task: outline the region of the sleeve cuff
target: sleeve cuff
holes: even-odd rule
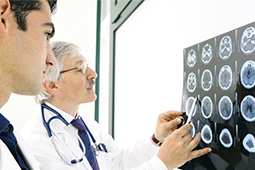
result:
[[[151,166],[152,167],[154,168],[152,169],[159,170],[167,170],[167,168],[165,164],[156,156],[154,156],[149,162],[149,163]]]
[[[144,146],[146,151],[149,151],[151,155],[156,155],[158,152],[160,148],[160,147],[155,145],[155,144],[152,143],[151,139],[145,141],[145,146]]]

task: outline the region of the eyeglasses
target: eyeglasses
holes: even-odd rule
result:
[[[89,62],[87,61],[85,62],[81,65],[78,67],[73,68],[61,71],[60,74],[74,70],[81,70],[84,75],[86,71],[89,64]]]

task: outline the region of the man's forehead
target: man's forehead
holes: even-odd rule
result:
[[[82,64],[84,62],[86,62],[86,59],[81,55],[77,55],[79,56],[72,57],[68,56],[67,58],[66,56],[65,63],[66,67],[67,65],[72,66],[78,66]]]
[[[51,29],[53,33],[55,32],[55,28],[53,23],[52,22],[51,12],[50,7],[47,1],[48,0],[41,0],[42,4],[42,5],[40,10],[34,10],[29,13],[27,17],[27,22],[33,27],[37,27],[39,25],[48,29],[49,28]]]
[[[46,11],[50,13],[51,15],[52,13],[51,12],[51,8],[49,4],[48,0],[39,0],[40,5],[41,3],[40,7],[40,11]],[[32,0],[27,0],[30,1]]]

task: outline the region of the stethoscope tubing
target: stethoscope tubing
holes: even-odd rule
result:
[[[69,165],[74,165],[80,162],[82,162],[86,152],[85,146],[80,137],[75,131],[73,127],[55,110],[43,103],[41,105],[41,109],[43,124],[44,125],[50,139],[56,150],[58,154],[65,163]],[[53,136],[50,127],[50,122],[55,119],[58,119],[62,121],[76,136],[78,140],[81,145],[82,150],[82,154],[80,158],[73,159],[69,162],[61,155],[59,150],[53,138]],[[47,121],[49,122],[46,122],[44,114],[44,108],[45,108],[50,111],[56,114],[57,115],[52,117]],[[57,138],[60,142],[61,140]]]
[[[48,135],[52,142],[56,150],[63,161],[69,165],[73,165],[83,161],[83,157],[85,156],[85,150],[86,150],[81,138],[80,137],[75,131],[71,124],[66,121],[62,116],[62,115],[55,110],[44,103],[41,103],[41,108],[42,118],[43,124],[46,130]],[[60,153],[60,152],[56,146],[56,145],[52,137],[54,133],[51,132],[50,125],[51,121],[55,119],[58,119],[62,121],[66,126],[73,131],[73,132],[77,137],[82,148],[83,153],[81,158],[79,158],[71,160],[71,164],[64,159]],[[89,135],[93,142],[94,146],[93,146],[95,154],[97,155],[97,153],[95,152],[102,151],[107,153],[108,152],[105,145],[101,143],[97,145],[96,141],[94,137],[89,129],[86,124],[81,117],[79,117],[86,128],[86,129],[89,134]],[[56,115],[54,116],[53,116],[47,121],[46,121],[44,113],[44,109],[46,109],[50,111]]]

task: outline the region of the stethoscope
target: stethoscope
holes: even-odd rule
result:
[[[42,118],[43,124],[51,141],[55,148],[58,154],[65,163],[69,165],[74,165],[78,163],[82,162],[86,152],[86,150],[81,138],[80,137],[76,132],[73,126],[64,119],[62,115],[55,110],[44,103],[41,104],[41,108]],[[51,132],[50,125],[51,121],[55,119],[58,119],[62,121],[76,136],[80,144],[80,145],[82,152],[82,156],[78,158],[74,159],[70,160],[72,161],[68,161],[61,155],[59,150],[54,140],[53,135],[56,136],[52,130]],[[81,117],[80,118],[81,120],[85,126],[89,135],[93,142],[93,144],[92,146],[95,154],[98,155],[99,151],[105,152],[106,153],[108,152],[104,143],[97,144],[95,139],[94,137]],[[46,121],[44,113],[44,109],[46,109],[50,111],[55,114],[55,115],[51,117],[48,121]],[[61,140],[58,141],[65,145]]]

